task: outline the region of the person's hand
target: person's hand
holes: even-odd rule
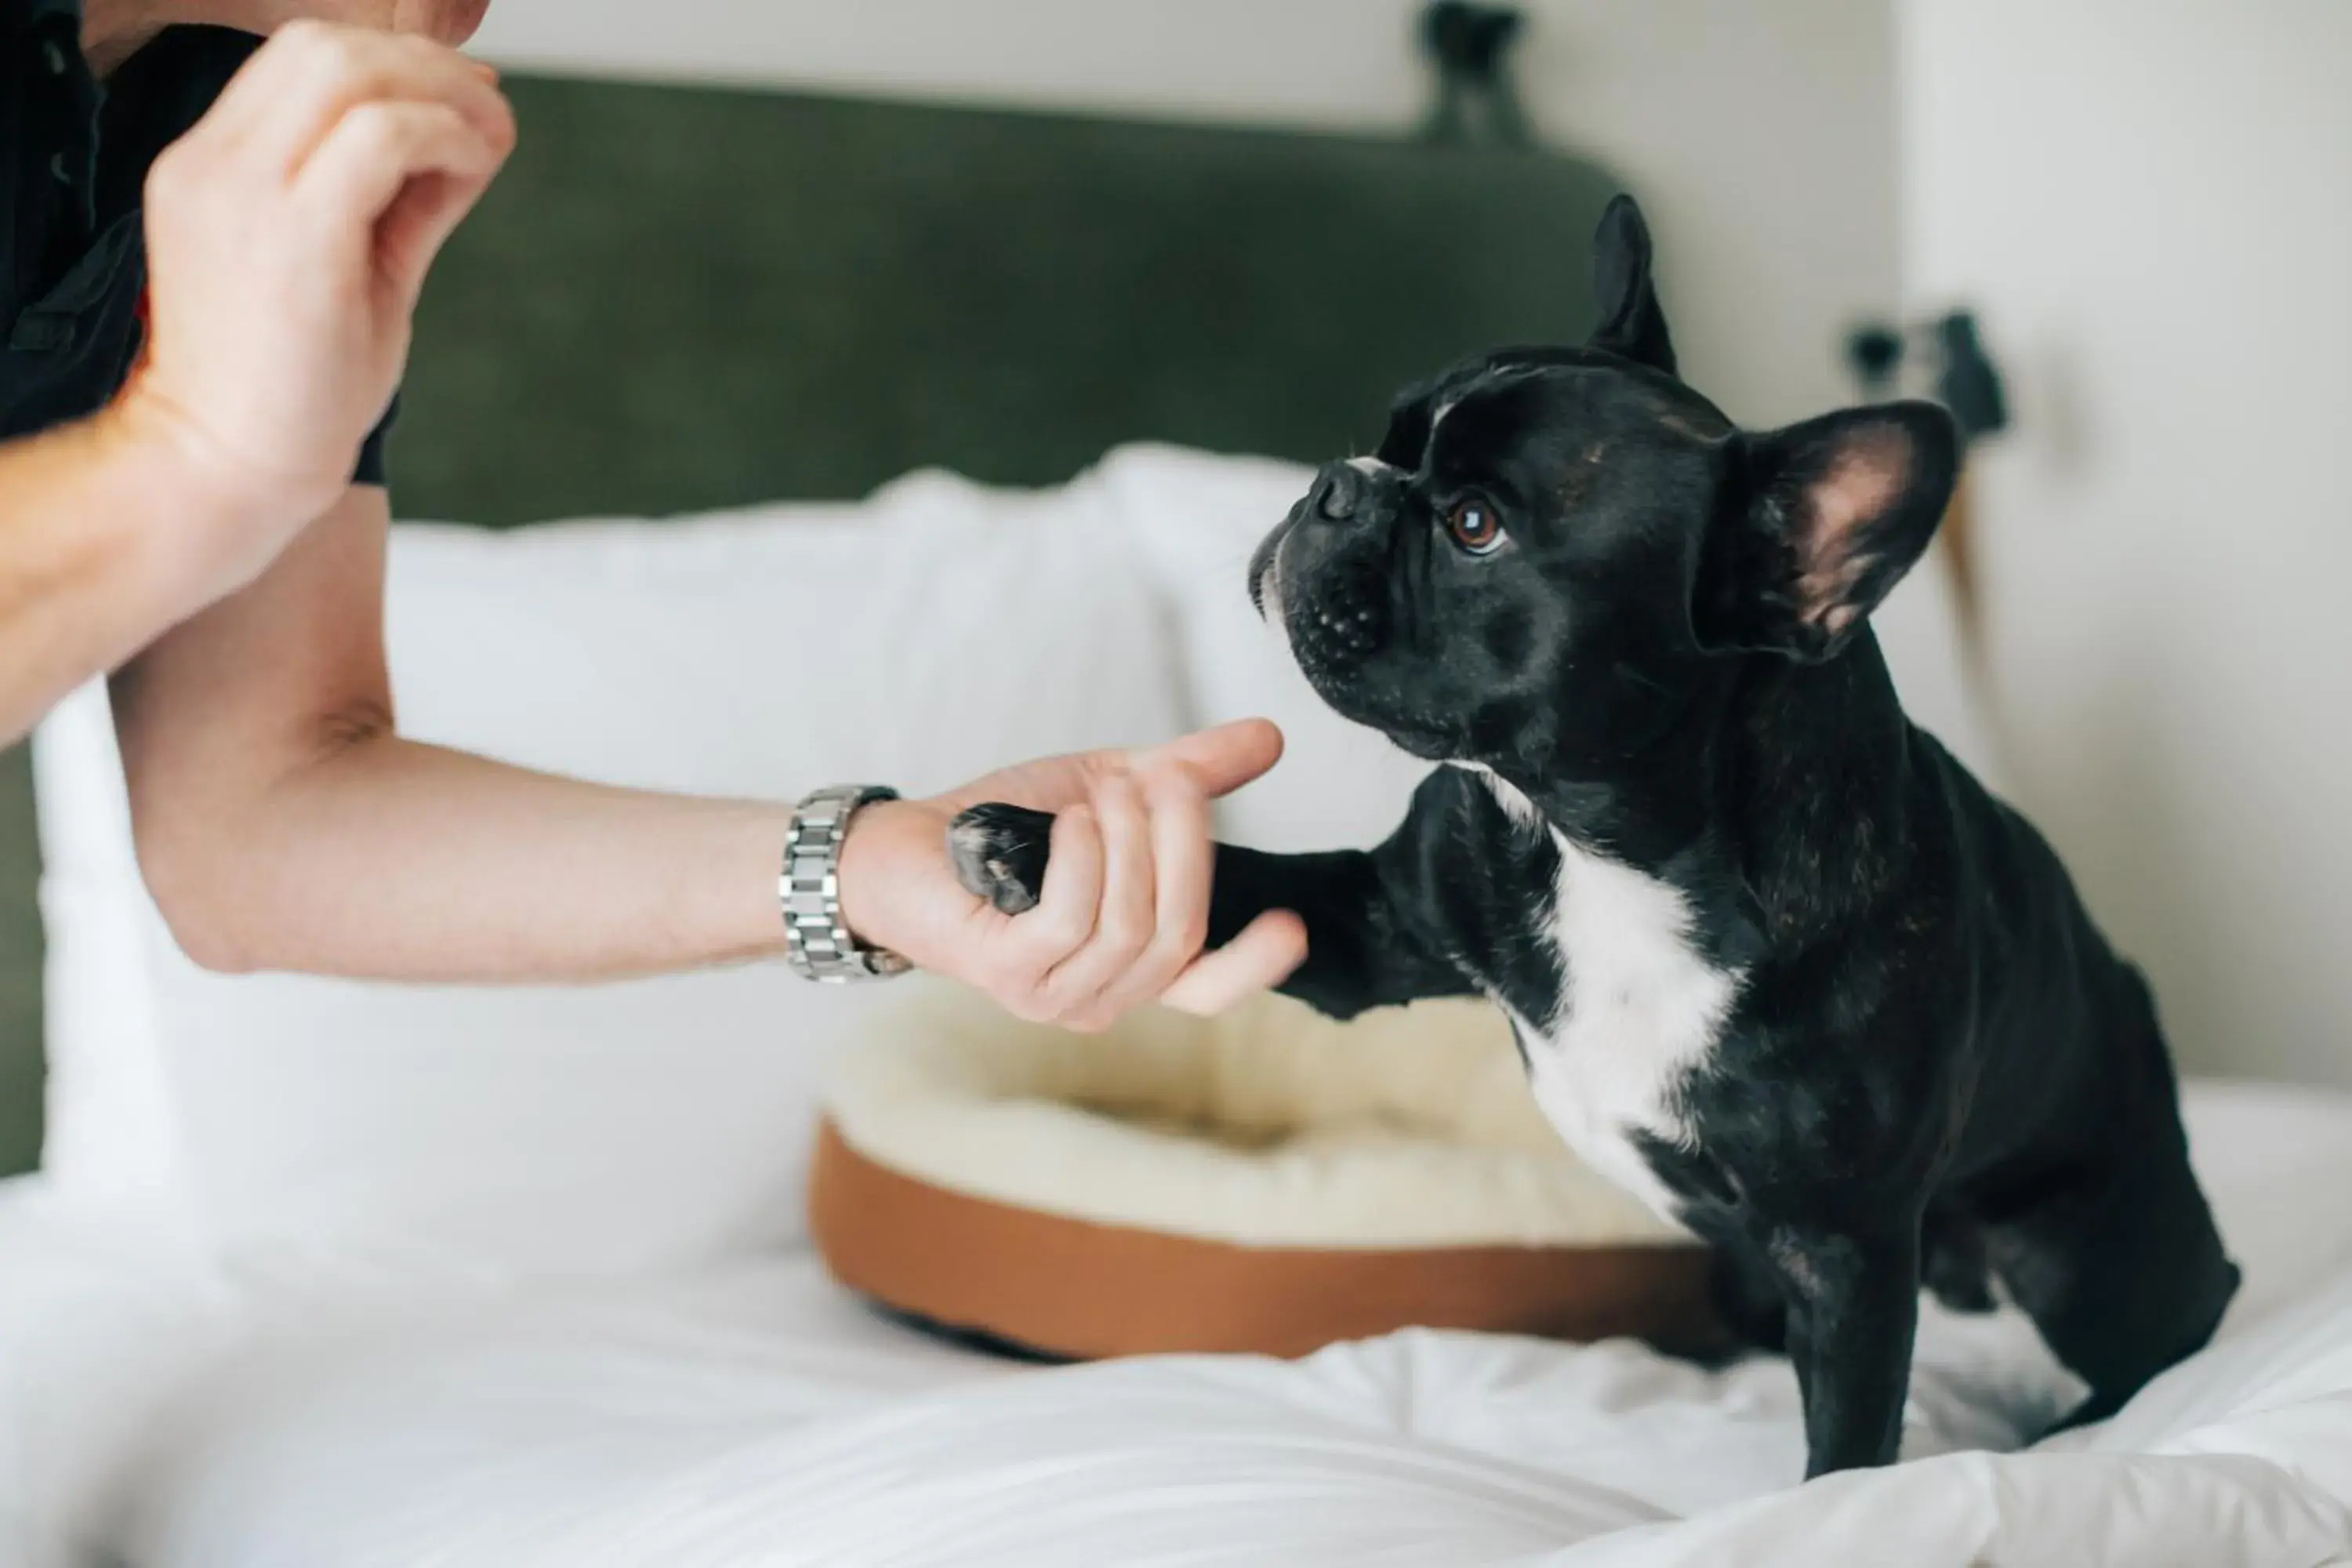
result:
[[[229,537],[212,541],[214,569],[239,579],[256,574],[298,530],[326,510],[348,484],[360,446],[386,408],[405,365],[413,314],[430,261],[497,173],[514,142],[514,121],[488,68],[423,38],[300,21],[279,29],[244,66],[200,122],[156,159],[145,185],[144,226],[150,274],[149,335],[141,365],[110,413],[139,437],[170,447],[189,486],[192,516]]]
[[[1305,925],[1289,911],[1268,911],[1223,948],[1202,954],[1213,858],[1209,802],[1265,773],[1281,755],[1282,737],[1274,724],[1255,719],[1221,726],[1149,750],[1097,752],[1037,761],[992,774],[945,796],[871,805],[855,815],[841,853],[840,894],[845,921],[863,942],[897,952],[919,966],[972,984],[1019,1017],[1098,1032],[1132,1006],[1155,999],[1189,1012],[1214,1014],[1283,980],[1306,956]],[[962,889],[946,854],[946,827],[960,810],[991,801],[1055,813],[1049,868],[1038,907],[1010,918]]]

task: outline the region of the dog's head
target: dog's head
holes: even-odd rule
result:
[[[1926,549],[1948,498],[1958,458],[1955,427],[1940,407],[1908,402],[1847,410],[1768,433],[1744,433],[1681,380],[1651,277],[1649,236],[1635,205],[1621,195],[1600,223],[1594,268],[1600,324],[1584,347],[1507,349],[1464,363],[1400,397],[1376,456],[1329,463],[1253,559],[1250,586],[1263,611],[1278,621],[1303,671],[1330,706],[1424,757],[1555,773],[1631,754],[1741,658],[1833,660],[1855,640],[1868,614]]]

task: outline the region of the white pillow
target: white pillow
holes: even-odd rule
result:
[[[289,976],[220,977],[178,954],[137,877],[103,693],[91,690],[57,715],[38,739],[51,963],[52,1107],[47,1163],[69,1192],[196,1205],[195,1218],[233,1263],[278,1273],[604,1273],[657,1268],[787,1239],[800,1231],[803,1163],[824,1050],[868,994],[810,986],[773,964],[584,988],[397,987]],[[575,523],[504,534],[404,525],[393,544],[387,612],[395,693],[405,731],[545,769],[626,784],[782,799],[829,781],[874,779],[927,791],[1040,752],[1164,738],[1181,729],[1173,652],[1145,574],[1091,479],[1055,492],[996,492],[928,473],[893,484],[863,506],[778,508],[690,521]]]
[[[1223,803],[1219,831],[1235,842],[1278,852],[1371,846],[1392,831],[1429,765],[1398,750],[1379,733],[1341,719],[1322,703],[1248,600],[1246,565],[1258,542],[1307,488],[1311,469],[1274,460],[1220,458],[1173,447],[1137,445],[1115,452],[1099,471],[1117,508],[1137,531],[1161,588],[1175,603],[1195,719],[1203,723],[1263,713],[1281,724],[1288,742],[1283,763],[1269,777]],[[1937,551],[1912,571],[1872,619],[1909,714],[1997,791],[2002,781],[1990,723],[1964,653],[1945,557]]]

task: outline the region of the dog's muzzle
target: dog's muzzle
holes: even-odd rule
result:
[[[1327,464],[1286,518],[1260,545],[1251,563],[1251,595],[1261,614],[1278,619],[1303,668],[1334,673],[1375,653],[1387,637],[1391,593],[1385,534],[1394,522],[1394,507],[1380,493],[1386,467],[1360,459]]]

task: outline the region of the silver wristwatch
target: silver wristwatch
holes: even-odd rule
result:
[[[786,837],[779,892],[786,934],[786,957],[793,969],[807,979],[835,984],[886,978],[904,973],[911,966],[903,957],[885,950],[862,948],[846,928],[840,908],[838,873],[840,850],[852,815],[867,803],[898,798],[896,790],[872,785],[835,785],[815,791],[798,802]]]

